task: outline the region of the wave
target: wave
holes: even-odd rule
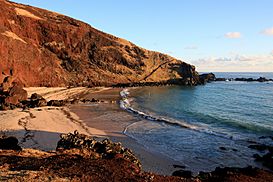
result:
[[[188,111],[186,112],[193,114],[203,122],[201,123],[203,123],[220,127],[225,127],[239,129],[240,131],[249,132],[254,132],[258,134],[264,135],[269,134],[273,132],[273,127],[267,124],[258,123],[244,122],[238,119],[232,118],[232,119],[222,115],[222,116],[210,114],[205,114],[200,112]]]
[[[131,113],[150,121],[164,123],[171,126],[180,127],[186,129],[195,130],[193,131],[201,132],[220,137],[224,138],[233,139],[234,139],[234,136],[233,136],[228,133],[214,131],[208,128],[207,126],[203,125],[194,125],[186,122],[182,120],[178,120],[180,121],[173,119],[164,117],[152,115],[153,114],[148,114],[138,110],[131,107],[129,95],[130,95],[130,93],[128,89],[124,89],[120,92],[120,96],[123,98],[120,101],[120,108],[121,108]],[[126,134],[126,133],[128,129],[129,128],[134,125],[138,123],[136,122],[129,125],[124,129],[123,133]]]
[[[125,89],[120,92],[120,95],[122,98],[120,102],[120,107],[125,110],[129,112],[137,115],[145,119],[152,121],[162,122],[166,123],[170,125],[179,126],[183,128],[187,128],[196,130],[200,127],[186,123],[182,123],[180,120],[179,122],[177,121],[165,118],[151,115],[135,109],[131,107],[130,100],[128,97],[130,93],[129,93],[128,89]]]

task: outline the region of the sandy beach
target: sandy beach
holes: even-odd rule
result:
[[[37,93],[43,96],[47,101],[52,100],[60,100],[76,98],[87,99],[95,98],[102,102],[87,104],[79,104],[62,107],[43,107],[24,110],[20,109],[5,111],[1,111],[0,116],[1,125],[0,125],[2,134],[11,135],[15,136],[20,140],[20,145],[24,148],[29,148],[38,149],[46,151],[53,150],[56,148],[57,143],[60,138],[60,134],[71,132],[77,130],[81,133],[93,136],[99,138],[109,138],[116,142],[120,142],[126,147],[131,148],[140,160],[145,171],[166,175],[171,175],[172,172],[176,170],[173,166],[174,164],[179,165],[179,163],[168,158],[162,154],[150,151],[142,145],[138,143],[133,139],[123,134],[124,129],[129,125],[133,123],[141,120],[141,119],[119,108],[120,93],[121,89],[115,88],[86,88],[82,87],[72,88],[59,87],[57,88],[34,87],[30,88],[26,88],[29,98],[32,93]]]
[[[86,126],[84,122],[81,121],[77,115],[71,112],[68,107],[42,107],[40,108],[32,108],[25,110],[20,109],[4,111],[1,111],[0,116],[1,125],[0,125],[2,134],[11,135],[15,136],[19,139],[21,147],[27,148],[31,148],[43,150],[53,150],[56,148],[57,142],[60,138],[60,134],[63,133],[74,132],[72,131],[77,130],[81,133],[89,135],[100,136],[104,136],[105,132]],[[26,88],[29,96],[33,93],[37,93],[41,95],[48,100],[55,100],[73,98],[77,97],[81,94],[85,94],[87,92],[97,91],[100,89],[76,88],[69,89],[65,88]]]
[[[150,172],[154,172],[158,174],[167,175],[171,175],[176,169],[172,166],[175,164],[180,166],[180,163],[169,158],[157,152],[153,151],[152,152],[147,148],[139,143],[135,140],[123,134],[123,132],[126,127],[131,124],[142,120],[142,118],[133,115],[119,108],[120,93],[121,89],[115,88],[114,89],[106,90],[100,92],[92,93],[85,95],[85,99],[90,99],[94,98],[96,99],[106,101],[103,103],[98,103],[83,105],[74,105],[70,107],[71,111],[75,113],[79,116],[81,120],[85,122],[89,127],[98,129],[105,132],[107,137],[116,142],[121,142],[124,146],[129,148],[133,150],[142,163],[144,170]]]

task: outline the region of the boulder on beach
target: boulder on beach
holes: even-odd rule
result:
[[[47,102],[47,106],[53,106],[58,107],[65,106],[66,102],[63,100],[49,100],[51,101]]]
[[[40,95],[36,93],[35,93],[31,95],[29,105],[30,103],[30,107],[34,108],[36,107],[40,107],[47,106],[47,102],[46,99],[45,99]]]

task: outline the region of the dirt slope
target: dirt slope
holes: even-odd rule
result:
[[[198,81],[198,74],[193,66],[160,53],[146,50],[135,45],[130,42],[105,33],[94,28],[87,24],[57,13],[4,0],[0,0],[0,83],[5,76],[12,74],[27,86],[65,86],[69,85],[78,86],[110,86],[119,83],[160,82],[169,81],[187,85],[195,85]]]

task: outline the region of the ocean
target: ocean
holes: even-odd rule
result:
[[[203,171],[211,171],[218,167],[245,167],[250,165],[262,168],[261,164],[254,161],[253,154],[260,152],[247,147],[251,144],[258,143],[273,144],[269,138],[265,138],[262,136],[273,136],[273,82],[251,82],[224,81],[220,82],[214,82],[203,85],[193,87],[179,86],[155,87],[147,87],[125,90],[121,94],[124,98],[120,106],[138,116],[147,119],[128,125],[124,133],[143,145],[149,150],[161,153],[183,164],[186,169],[194,172]],[[254,78],[258,78],[261,76],[268,78],[273,78],[273,73],[215,73],[216,77],[233,78],[249,77]]]

